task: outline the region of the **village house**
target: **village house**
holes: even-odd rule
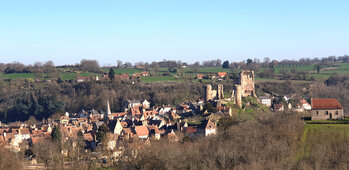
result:
[[[143,110],[144,109],[149,109],[150,107],[150,102],[149,102],[146,100],[145,99],[142,103]]]
[[[91,79],[91,77],[87,77],[77,76],[77,80],[76,80],[78,83],[88,81],[92,80]]]
[[[119,75],[114,75],[115,79],[124,80],[129,80],[130,78],[128,74],[121,74]]]
[[[198,126],[196,130],[198,131],[196,132],[202,135],[207,136],[211,135],[216,134],[217,128],[217,126],[210,120],[204,120],[204,122],[203,120],[199,126]]]
[[[276,111],[284,111],[284,104],[280,103],[281,104],[274,104],[273,106],[273,110]]]
[[[149,131],[147,126],[135,126],[135,131],[138,137],[138,138],[143,139],[147,139],[149,136]]]
[[[146,71],[142,71],[141,73],[143,77],[145,77],[149,76],[149,73]]]
[[[328,98],[312,98],[311,101],[311,108],[312,106],[311,115],[312,120],[319,120],[338,119],[342,119],[344,118],[344,114],[342,105],[336,100],[338,99]]]
[[[200,74],[197,74],[196,77],[197,80],[200,80],[204,78],[204,75]]]
[[[219,78],[225,78],[227,76],[227,72],[218,72],[217,75]]]
[[[300,101],[300,105],[302,109],[307,110],[311,110],[312,109],[311,105],[305,100],[303,99],[301,100]]]
[[[269,107],[271,107],[272,102],[270,97],[266,96],[260,96],[259,99],[263,105],[265,105]]]

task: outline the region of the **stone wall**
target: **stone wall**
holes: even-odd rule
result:
[[[235,97],[236,103],[240,109],[241,107],[242,109],[242,91],[241,93],[242,89],[241,85],[235,85],[235,90],[236,88],[235,93]]]
[[[211,99],[212,93],[212,86],[210,85],[206,85],[206,91],[205,96],[206,94],[205,99],[206,103],[208,101],[213,99]]]
[[[311,110],[312,120],[320,120],[337,119],[342,119],[344,118],[344,114],[343,109],[338,109],[336,110]]]
[[[218,84],[218,88],[217,93],[218,99],[223,99],[224,98],[223,85],[222,84]]]

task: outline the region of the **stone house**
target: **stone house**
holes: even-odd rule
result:
[[[312,98],[311,101],[311,108],[312,106],[311,114],[312,120],[319,120],[338,119],[342,119],[344,118],[344,114],[342,105],[336,100],[338,99],[330,98]]]
[[[202,135],[207,136],[216,134],[217,128],[217,126],[210,120],[205,120],[203,121],[202,121],[200,125],[196,128],[196,130],[198,134],[198,135]]]

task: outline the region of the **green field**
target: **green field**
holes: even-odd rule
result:
[[[323,67],[318,75],[313,64],[309,65],[296,65],[292,66],[286,65],[277,65],[274,72],[280,76],[281,70],[287,69],[290,73],[292,69],[299,71],[304,71],[308,73],[308,78],[313,77],[317,80],[321,81],[325,80],[334,74],[349,75],[349,63],[335,63],[334,66]],[[52,75],[45,73],[14,73],[8,74],[0,73],[0,79],[34,79],[38,78],[42,80],[47,79],[54,77],[60,77],[64,80],[75,80],[77,76],[91,76],[102,75],[100,74],[85,72],[62,72],[61,73],[62,69],[56,69],[60,72]],[[174,77],[162,76],[162,74],[167,73],[172,76],[179,75],[180,71],[184,71],[183,76],[189,80],[189,78],[194,78],[197,76],[193,72],[193,68],[177,68],[177,72],[169,72],[168,68],[159,68],[154,77],[150,77],[142,78],[142,81],[146,82],[161,81],[186,81],[183,79],[178,79]],[[214,74],[218,72],[226,72],[231,73],[231,69],[224,69],[221,67],[211,67],[207,68],[199,68],[197,74]],[[127,74],[132,75],[133,73],[137,73],[142,72],[142,69],[134,68],[114,68],[115,75],[122,74]],[[273,79],[268,79],[260,78],[256,73],[256,82],[273,81],[279,81],[279,77],[277,76]],[[101,72],[102,71],[106,73],[109,71],[109,68],[101,68]],[[149,72],[153,74],[155,72],[154,68],[149,68]],[[260,68],[257,73],[262,72],[266,68]],[[206,82],[210,82],[212,80],[201,80]],[[240,71],[240,69],[236,69],[236,71]]]
[[[133,68],[114,68],[114,72],[116,75],[119,74],[130,74],[142,72],[142,71],[141,69]],[[102,71],[107,72],[109,71],[109,68],[101,68]]]
[[[309,156],[310,152],[319,145],[327,143],[333,143],[339,140],[344,141],[342,140],[347,141],[349,142],[349,124],[306,124],[304,128],[303,136],[302,136],[300,149],[298,155],[298,159],[301,159],[305,157]]]
[[[174,77],[162,76],[152,76],[150,77],[143,77],[141,78],[142,82],[155,82],[170,81],[183,81],[182,79],[178,79]]]
[[[34,80],[37,78],[41,80],[48,79],[52,78],[54,76],[46,73],[16,73],[6,74],[0,73],[0,79],[30,79]],[[63,73],[59,73],[58,76],[61,77],[62,80],[73,80],[77,78],[77,76],[83,76],[85,77],[90,76],[94,76],[98,74],[85,72],[80,73],[66,72]]]

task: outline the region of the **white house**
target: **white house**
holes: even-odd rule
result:
[[[150,107],[150,102],[149,102],[146,100],[145,99],[142,103],[143,109],[149,109]]]
[[[205,128],[205,136],[213,135],[217,133],[216,132],[217,128],[215,124],[209,120],[208,121]]]
[[[301,108],[305,110],[310,110],[313,108],[311,106],[306,100],[302,99],[301,101],[300,99]]]
[[[271,107],[272,101],[271,103],[271,98],[270,98],[266,96],[260,96],[259,98],[262,104],[267,106],[270,107]]]

